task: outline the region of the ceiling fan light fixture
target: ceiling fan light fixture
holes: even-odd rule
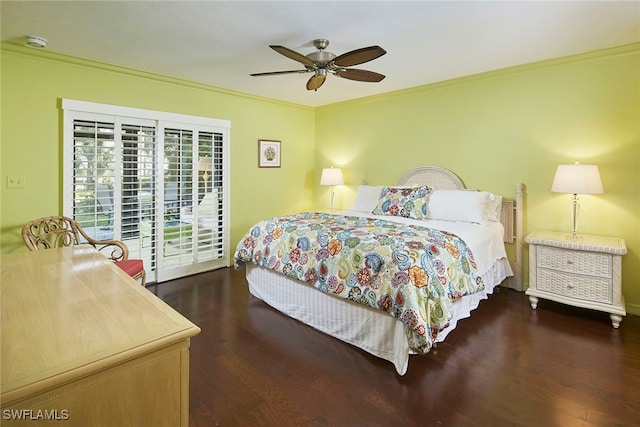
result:
[[[307,90],[312,90],[317,91],[318,88],[323,85],[326,79],[327,74],[327,70],[323,68],[318,68],[315,72],[313,76],[309,79],[306,86]]]
[[[287,57],[304,65],[305,70],[292,70],[249,74],[253,76],[260,76],[296,73],[314,73],[312,77],[308,80],[306,86],[307,90],[317,90],[325,81],[328,73],[350,80],[366,82],[378,82],[385,78],[385,75],[366,70],[347,68],[353,65],[361,64],[375,59],[385,54],[385,50],[379,46],[371,46],[350,51],[338,56],[324,50],[329,44],[328,39],[316,39],[312,42],[318,50],[305,56],[281,45],[270,45],[271,48],[282,55]]]

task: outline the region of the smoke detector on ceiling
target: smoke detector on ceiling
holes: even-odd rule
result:
[[[44,48],[46,47],[47,41],[45,38],[37,36],[27,36],[26,39],[26,44],[29,46],[39,48]]]

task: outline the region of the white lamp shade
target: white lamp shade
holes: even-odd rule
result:
[[[320,185],[343,185],[344,183],[342,172],[340,168],[324,168],[322,172]]]
[[[555,192],[571,194],[600,194],[604,193],[599,171],[598,165],[585,165],[577,163],[572,165],[558,165],[552,186],[551,191]]]
[[[199,159],[198,166],[198,170],[201,171],[211,171],[212,169],[212,159],[209,157],[203,157]]]

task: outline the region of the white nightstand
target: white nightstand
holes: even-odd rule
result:
[[[529,287],[526,292],[530,300],[533,309],[537,308],[538,297],[574,306],[598,310],[610,313],[613,328],[618,328],[623,316],[627,315],[621,290],[621,258],[627,251],[624,239],[597,236],[579,235],[575,241],[570,234],[548,231],[535,231],[526,237],[525,241],[529,244]]]

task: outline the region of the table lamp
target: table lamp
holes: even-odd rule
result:
[[[212,169],[212,161],[211,157],[202,157],[199,159],[198,166],[198,171],[203,171],[203,178],[205,186],[205,193],[208,192],[208,185],[209,173]]]
[[[572,203],[572,239],[577,241],[578,217],[579,211],[578,194],[603,194],[603,188],[598,167],[597,165],[584,165],[577,162],[572,165],[565,164],[563,165],[558,165],[551,189],[551,191],[560,193],[573,194]]]
[[[334,185],[343,185],[344,183],[342,172],[340,168],[324,168],[322,172],[320,185],[330,185],[330,198],[331,210],[334,211],[334,196],[335,198],[334,189]]]

